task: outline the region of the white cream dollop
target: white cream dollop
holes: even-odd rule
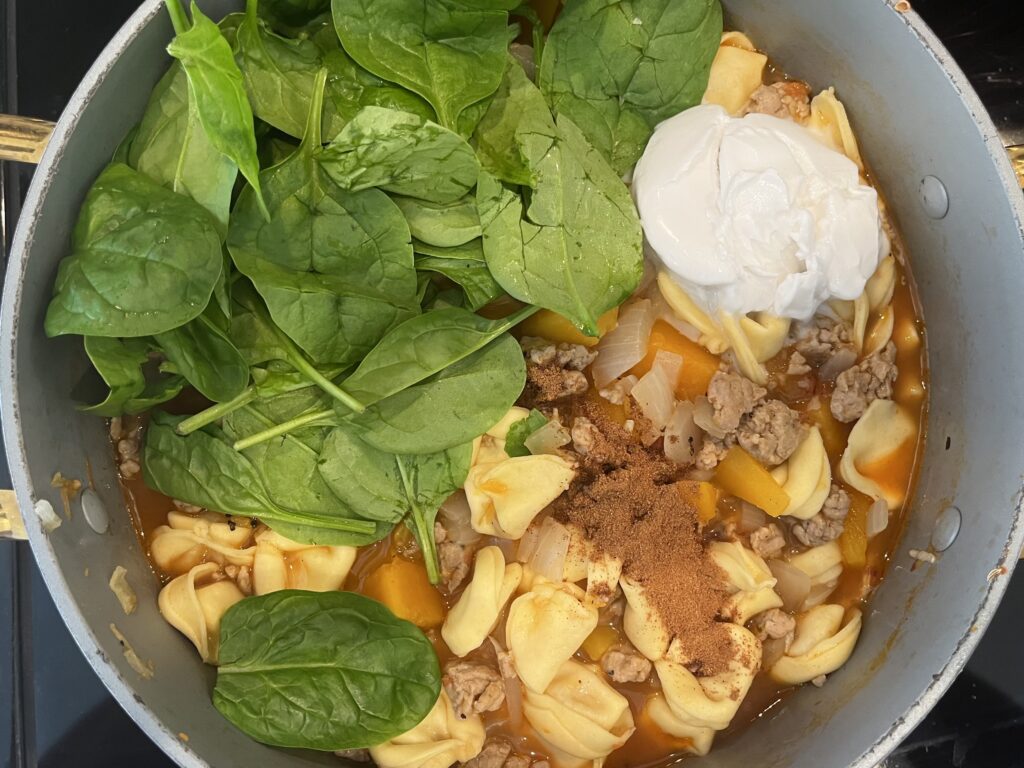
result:
[[[857,299],[889,247],[882,229],[876,191],[860,181],[858,166],[844,155],[824,145],[812,132],[794,122],[758,113],[735,119],[716,104],[693,107],[659,124],[634,171],[633,189],[649,248],[689,294],[712,318],[721,310],[734,315],[765,311],[780,317],[808,320],[826,299]]]

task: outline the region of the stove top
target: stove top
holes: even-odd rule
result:
[[[79,652],[54,607],[25,544],[0,543],[0,643],[12,651],[0,664],[0,758],[6,768],[41,768],[146,766],[150,768],[173,766],[110,697]],[[1024,570],[1017,570],[998,614],[966,669],[930,715],[880,768],[1024,768],[1024,665],[1020,665],[1020,616],[1024,609]],[[137,6],[137,0],[107,0],[85,3],[68,0],[0,0],[0,111],[55,120],[82,75],[112,35]],[[1024,3],[1019,0],[977,0],[972,4],[949,0],[914,0],[915,6],[952,51],[988,107],[1007,145],[1024,143],[1024,50],[1018,32],[1024,28]],[[0,163],[0,230],[6,250],[32,168]],[[10,487],[6,468],[0,455],[0,487]]]

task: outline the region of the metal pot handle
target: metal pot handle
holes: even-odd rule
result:
[[[11,115],[0,114],[0,161],[24,162],[33,164],[38,163],[53,131],[54,123],[48,121]]]

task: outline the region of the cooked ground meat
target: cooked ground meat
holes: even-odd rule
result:
[[[725,456],[729,448],[736,444],[735,434],[731,434],[722,439],[715,438],[710,435],[706,436],[702,445],[695,458],[695,465],[698,470],[713,470]]]
[[[373,761],[368,749],[345,749],[335,751],[334,754],[338,757],[362,763],[372,763]]]
[[[775,608],[764,612],[756,617],[753,623],[757,636],[762,642],[768,639],[776,639],[787,638],[791,640],[794,632],[796,623],[794,617],[780,609]]]
[[[829,520],[845,521],[849,511],[850,505],[850,498],[848,493],[838,485],[833,483],[831,487],[830,492],[824,503],[821,514]]]
[[[469,572],[472,551],[471,547],[448,540],[447,531],[440,522],[435,522],[434,529],[443,584],[446,591],[451,594],[459,587]]]
[[[624,403],[638,380],[636,376],[630,375],[614,381],[606,387],[599,390],[599,395],[611,403],[616,405]]]
[[[442,681],[444,688],[452,702],[453,709],[458,717],[465,719],[471,715],[498,709],[504,701],[505,693],[503,680],[496,670],[484,664],[460,661],[449,665],[445,670]]]
[[[630,646],[626,644],[620,644],[610,648],[602,655],[600,662],[602,669],[616,683],[634,682],[642,682],[648,679],[652,670],[652,665],[650,661]]]
[[[791,355],[787,366],[786,375],[792,377],[800,377],[805,375],[811,371],[811,368],[802,354],[798,351],[794,351]]]
[[[575,451],[582,456],[588,456],[600,442],[601,438],[601,433],[593,422],[588,418],[580,416],[574,419],[571,431],[572,444]]]
[[[512,752],[512,746],[510,742],[502,738],[489,738],[478,755],[462,764],[467,768],[503,768],[507,759]]]
[[[784,81],[760,86],[751,96],[743,112],[765,114],[784,119],[790,119],[802,124],[810,117],[810,90],[808,84],[798,81]]]
[[[738,428],[743,417],[749,413],[764,400],[767,391],[748,379],[737,374],[719,371],[715,373],[709,384],[707,397],[713,409],[713,420],[724,432],[732,432]]]
[[[801,324],[795,328],[795,351],[811,364],[820,366],[841,350],[855,350],[850,329],[845,323],[826,316],[818,315],[810,322]]]
[[[538,406],[552,403],[586,392],[589,386],[586,376],[580,371],[563,368],[554,363],[543,365],[527,363],[527,386],[520,402],[529,406]]]
[[[774,523],[770,523],[750,533],[750,545],[752,550],[761,557],[766,559],[777,558],[782,552],[786,544],[782,530]]]
[[[770,400],[757,406],[751,414],[744,418],[737,433],[737,438],[741,447],[766,466],[775,466],[786,460],[796,449],[804,435],[805,429],[797,413],[779,400]]]
[[[126,429],[120,417],[111,420],[110,429],[111,436],[116,442],[120,474],[127,479],[136,475],[141,471],[141,467],[139,454],[141,438],[141,424],[136,423],[132,428]]]
[[[580,344],[561,343],[553,344],[542,338],[525,336],[520,343],[527,355],[529,362],[543,366],[555,364],[564,369],[582,371],[596,359],[597,353]]]
[[[830,406],[832,414],[838,421],[846,423],[854,421],[862,416],[871,402],[877,399],[891,399],[893,392],[893,385],[897,376],[897,368],[895,364],[896,348],[890,340],[884,348],[868,356],[855,366],[838,375]]]

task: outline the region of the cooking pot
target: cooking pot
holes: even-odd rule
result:
[[[1024,239],[1024,202],[994,127],[958,68],[907,1],[725,0],[731,27],[745,31],[791,73],[821,88],[833,83],[849,109],[866,156],[903,232],[927,323],[931,373],[927,447],[911,513],[852,659],[821,688],[806,687],[733,738],[723,739],[702,762],[703,766],[873,766],[904,738],[950,685],[978,641],[1002,596],[1024,536],[1021,524],[1024,406],[1015,389],[1024,378]],[[214,671],[201,664],[191,644],[158,616],[157,586],[123,505],[104,422],[77,412],[70,395],[89,367],[78,338],[45,339],[42,318],[83,196],[127,130],[139,120],[153,85],[170,63],[164,49],[173,32],[160,0],[146,0],[103,52],[74,94],[50,141],[28,193],[10,257],[0,321],[0,378],[4,439],[18,501],[40,570],[69,628],[101,679],[130,715],[162,749],[183,766],[283,766],[338,764],[332,755],[271,749],[250,740],[218,714],[209,701]],[[50,505],[63,517],[59,490],[50,485],[55,472],[92,484],[84,515],[80,498],[58,529],[45,533],[38,513]],[[115,565],[124,565],[139,598],[137,611],[126,617],[106,583]],[[146,680],[129,665],[112,623],[156,674]],[[241,7],[240,1],[204,0],[201,7],[214,19]],[[909,549],[933,551],[938,561],[928,565],[910,557]]]

